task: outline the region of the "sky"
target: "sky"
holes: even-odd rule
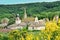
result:
[[[0,0],[0,4],[21,4],[28,3],[39,2],[49,2],[58,1],[56,0]]]

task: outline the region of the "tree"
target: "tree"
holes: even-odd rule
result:
[[[8,18],[3,18],[1,21],[3,27],[6,28],[7,28],[7,27],[9,20]]]
[[[8,25],[9,19],[7,18],[3,18],[1,21],[1,23],[7,23]]]

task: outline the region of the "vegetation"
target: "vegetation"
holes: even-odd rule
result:
[[[33,17],[38,16],[39,19],[45,18],[49,18],[51,20],[47,22],[46,21],[46,26],[45,30],[33,31],[31,31],[27,30],[28,24],[27,27],[21,30],[17,29],[19,30],[13,30],[5,34],[6,33],[0,33],[0,40],[60,40],[60,18],[56,24],[56,21],[51,19],[54,17],[52,16],[59,15],[60,17],[60,1],[56,1],[58,2],[49,2],[35,3],[23,4],[9,5],[0,5],[0,19],[1,21],[3,17],[4,18],[6,19],[3,20],[3,21],[8,19],[5,18],[5,17],[9,18],[10,21],[9,21],[9,25],[13,23],[14,23],[15,18],[17,13],[21,15],[19,16],[22,17],[24,14],[24,8],[26,8],[28,16],[30,17],[31,15]],[[22,19],[24,18],[22,18],[20,18]],[[32,17],[32,19],[33,19],[33,18]],[[28,20],[28,19],[27,18],[27,20]],[[25,20],[23,20],[23,21],[24,21]],[[7,21],[7,22],[8,22],[8,21]]]

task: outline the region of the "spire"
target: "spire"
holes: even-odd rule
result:
[[[35,22],[38,22],[38,17],[36,15],[35,20]]]
[[[26,8],[24,8],[24,18],[27,18]]]
[[[22,23],[21,22],[20,17],[19,19],[19,14],[15,15],[17,16],[16,19],[15,23],[18,24]]]

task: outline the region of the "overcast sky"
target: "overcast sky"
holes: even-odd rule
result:
[[[28,3],[39,2],[49,2],[58,1],[56,0],[0,0],[0,4],[17,4]]]

